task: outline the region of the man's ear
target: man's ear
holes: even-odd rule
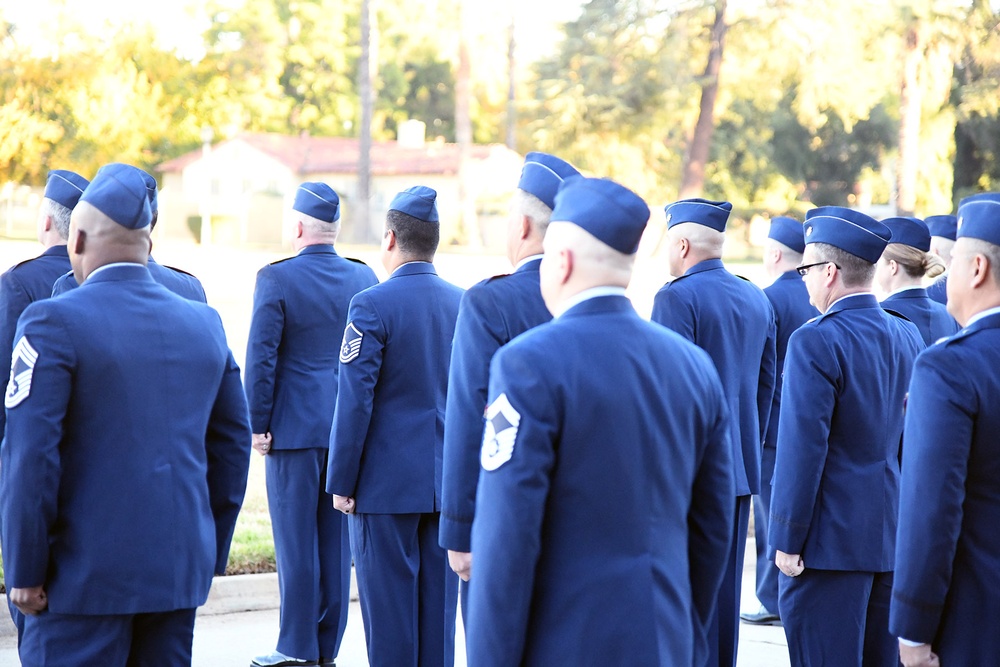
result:
[[[385,249],[388,251],[395,249],[397,243],[396,241],[395,232],[388,228],[385,232]]]
[[[532,224],[531,220],[528,216],[522,215],[520,223],[520,231],[519,238],[523,240],[527,239],[530,235],[532,231]]]
[[[558,257],[557,274],[560,284],[566,284],[569,280],[572,274],[574,266],[574,260],[573,251],[567,248],[563,248],[559,253]]]
[[[295,228],[295,238],[298,239],[302,238],[304,234],[304,226],[301,220],[297,220]]]
[[[52,230],[54,225],[53,218],[49,215],[45,215],[43,223],[43,231],[48,232]]]
[[[77,228],[75,236],[71,236],[71,241],[73,244],[73,249],[74,254],[81,255],[85,251],[86,237],[86,232]]]
[[[679,255],[682,259],[686,258],[690,251],[691,247],[689,240],[685,238],[681,238],[678,242],[679,248]]]
[[[978,289],[988,278],[990,273],[996,271],[998,267],[991,266],[989,260],[985,255],[976,253],[973,258],[973,265],[971,275],[971,286]]]

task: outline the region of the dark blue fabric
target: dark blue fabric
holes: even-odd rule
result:
[[[539,284],[539,260],[534,260],[521,266],[514,274],[489,279],[470,288],[463,296],[457,320],[450,367],[445,421],[442,508],[440,531],[441,547],[466,553],[471,550],[471,528],[475,510],[475,500],[480,466],[479,455],[482,443],[489,374],[489,364],[496,351],[519,334],[552,319],[541,296]]]
[[[1000,315],[992,314],[972,324],[948,340],[931,347],[918,358],[911,382],[905,434],[896,575],[891,614],[891,632],[911,640],[932,643],[943,665],[992,665],[1000,653],[1000,635],[996,631],[1000,618],[1000,534],[995,527],[1000,511],[1000,373]]]
[[[330,455],[327,489],[332,494],[355,497],[357,512],[386,514],[440,512],[444,420],[448,373],[456,321],[463,290],[439,278],[431,263],[413,262],[398,267],[387,281],[357,294],[350,304],[347,331],[356,330],[362,334],[358,356],[340,364],[337,401],[329,439]]]
[[[22,667],[159,667],[163,665],[191,665],[196,610],[192,608],[166,612],[125,615],[72,615],[49,613],[29,617],[20,657]]]
[[[953,317],[949,314],[945,306],[929,299],[926,289],[909,289],[890,296],[881,302],[882,308],[902,315],[917,326],[925,345],[930,345],[945,337],[951,336],[958,331],[960,327]]]
[[[339,256],[331,245],[304,246],[296,256],[267,265],[258,272],[247,348],[245,382],[253,433],[272,433],[272,449],[328,448],[333,411],[336,403],[340,337],[347,322],[347,312],[351,299],[359,292],[378,283],[375,273],[366,265]]]
[[[348,618],[351,560],[347,521],[344,515],[333,507],[330,496],[324,491],[328,449],[306,449],[272,450],[265,460],[265,477],[278,572],[280,599],[279,633],[276,649],[283,654],[302,659],[335,658],[338,654]]]
[[[726,570],[718,597],[718,602],[709,624],[708,637],[708,659],[706,665],[718,665],[722,667],[735,667],[737,658],[740,628],[739,612],[742,587],[742,576],[745,556],[751,500],[751,496],[738,496],[735,500],[735,508],[732,512],[736,518],[730,545]]]
[[[775,317],[769,302],[761,289],[727,271],[720,259],[702,261],[665,286],[655,296],[651,319],[670,328],[706,351],[712,359],[721,379],[732,419],[730,423],[736,495],[759,494],[760,479],[759,458],[766,431],[775,386],[776,340]]]
[[[58,298],[42,300],[27,307],[19,322],[17,340],[27,339],[37,354],[27,394],[8,391],[7,436],[0,451],[0,513],[4,518],[2,539],[7,587],[45,586],[51,612],[69,614],[129,614],[193,608],[205,602],[213,574],[225,570],[230,541],[245,489],[250,439],[246,402],[218,314],[209,307],[180,298],[153,281],[147,269],[139,264],[108,267],[92,275],[84,286]]]
[[[899,461],[905,397],[914,359],[925,346],[914,324],[883,311],[872,294],[856,294],[835,302],[825,314],[795,330],[789,341],[785,364],[769,530],[769,549],[802,555],[806,568],[868,572],[884,572],[893,570],[896,526],[899,503]]]
[[[945,305],[947,304],[947,275],[939,279],[927,287],[927,294],[930,299],[938,303]]]
[[[818,665],[873,667],[894,667],[899,664],[898,642],[888,631],[889,602],[893,583],[893,572],[859,572],[810,569],[808,565],[803,573],[794,578],[779,574],[779,606],[792,667],[814,667]]]
[[[459,579],[449,567],[445,553],[438,545],[438,514],[353,514],[348,518],[369,661],[371,665],[390,665],[394,667],[452,666],[454,662],[456,613]]]
[[[147,267],[154,280],[172,292],[187,299],[207,304],[207,297],[203,286],[196,277],[181,270],[159,264],[150,256],[147,263]],[[74,274],[70,271],[56,279],[51,288],[51,296],[57,296],[78,287]]]
[[[727,410],[718,377],[707,355],[675,334],[639,319],[626,297],[608,296],[584,300],[553,321],[522,334],[493,356],[488,397],[495,403],[504,394],[520,418],[508,461],[492,441],[485,444],[472,536],[473,574],[466,634],[469,665],[690,665],[706,656],[706,627],[715,604],[732,540],[733,493]]]
[[[11,356],[18,319],[27,306],[36,301],[47,298],[51,295],[53,283],[63,274],[71,269],[66,245],[58,245],[48,248],[38,257],[16,264],[0,276],[0,351],[0,361],[5,369],[10,370]],[[6,418],[4,411],[0,411],[0,434],[2,434]]]
[[[767,534],[770,509],[771,485],[774,468],[780,410],[782,378],[788,340],[793,331],[810,319],[820,314],[809,302],[809,296],[802,278],[793,270],[782,274],[769,286],[763,289],[774,310],[777,330],[776,343],[776,365],[775,388],[761,460],[761,478],[760,493],[753,498],[756,547],[756,594],[759,601],[769,611],[777,613],[777,575],[779,571],[767,554]]]

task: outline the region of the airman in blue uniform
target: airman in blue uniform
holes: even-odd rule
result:
[[[281,596],[280,629],[275,653],[254,658],[251,665],[269,667],[306,664],[332,664],[338,652],[347,622],[351,559],[346,517],[334,509],[325,488],[330,430],[336,399],[340,348],[330,344],[331,333],[344,331],[349,303],[355,294],[378,283],[375,273],[364,263],[339,256],[333,247],[340,229],[339,196],[325,183],[306,182],[298,188],[292,207],[294,257],[267,265],[257,273],[246,360],[246,386],[255,450],[266,456],[265,473]]]
[[[10,382],[6,391],[7,436],[0,450],[0,507],[5,575],[13,603],[27,615],[20,655],[23,666],[66,665],[123,667],[127,664],[190,664],[195,608],[206,600],[214,573],[222,574],[245,488],[250,449],[250,432],[245,398],[218,313],[206,306],[182,299],[154,282],[144,265],[149,251],[150,210],[140,171],[124,164],[105,165],[86,189],[72,215],[68,255],[82,287],[59,298],[43,300],[27,307],[19,322]]]
[[[680,201],[666,206],[670,271],[677,278],[666,284],[654,297],[652,320],[668,327],[706,351],[712,359],[719,374],[729,406],[735,496],[731,503],[734,530],[728,569],[719,594],[719,601],[709,633],[710,665],[735,666],[739,634],[741,586],[751,495],[760,493],[760,461],[776,380],[776,326],[772,307],[761,289],[726,270],[721,260],[725,229],[732,207],[730,203],[693,199]]]
[[[468,663],[477,667],[526,665],[691,665],[707,651],[705,633],[728,557],[731,536],[733,484],[728,410],[717,374],[707,354],[675,333],[640,319],[625,295],[636,251],[650,211],[640,197],[608,179],[567,178],[559,192],[546,236],[540,283],[545,302],[556,317],[516,338],[493,356],[472,545],[474,575],[467,626]]]
[[[41,255],[13,266],[0,276],[0,360],[9,366],[18,319],[27,306],[32,303],[50,296],[53,284],[59,276],[71,269],[66,246],[72,212],[89,181],[76,173],[65,170],[54,170],[49,173],[38,219],[38,239],[46,248]],[[0,414],[0,436],[3,432],[4,416]]]
[[[957,217],[953,215],[935,215],[926,217],[925,222],[928,226],[931,237],[931,243],[930,252],[942,258],[946,268],[950,267],[952,250],[956,241],[957,225]],[[947,304],[947,272],[942,277],[927,287],[928,297],[941,304]]]
[[[914,324],[881,309],[871,289],[876,263],[890,240],[889,228],[859,211],[838,207],[819,207],[806,213],[804,265],[799,266],[812,302],[823,314],[798,328],[789,339],[785,361],[768,539],[779,569],[779,608],[793,666],[825,665],[894,666],[899,658],[895,640],[888,632],[888,607],[891,587],[899,496],[899,464],[905,397],[914,359],[925,346]]]
[[[987,193],[960,202],[959,223],[948,283],[948,309],[964,326],[957,334],[927,349],[917,360],[910,384],[905,432],[895,579],[889,629],[900,638],[900,656],[905,667],[932,665],[995,665],[1000,654],[1000,597],[1000,537],[995,524],[1000,511],[1000,321],[1000,193]]]
[[[756,595],[762,606],[757,612],[741,614],[741,620],[753,624],[770,625],[779,623],[778,604],[778,570],[767,551],[767,532],[771,493],[771,484],[775,461],[780,404],[782,372],[789,338],[792,332],[819,313],[809,302],[809,296],[801,277],[795,269],[801,263],[805,243],[802,223],[790,217],[779,216],[772,219],[764,254],[764,264],[769,275],[776,278],[764,291],[774,310],[777,330],[776,347],[776,376],[775,389],[761,459],[760,493],[753,497],[756,556]]]
[[[465,582],[469,581],[471,562],[471,532],[479,470],[479,453],[484,425],[484,412],[487,402],[489,363],[496,351],[519,334],[551,319],[540,292],[539,277],[543,238],[559,186],[565,178],[578,174],[575,168],[555,156],[534,152],[527,154],[517,189],[513,195],[508,223],[507,247],[508,258],[516,268],[513,274],[491,278],[471,287],[463,296],[455,331],[449,376],[445,422],[442,508],[439,539],[441,546],[448,550],[451,566]],[[468,613],[467,582],[460,585],[463,610]]]
[[[173,292],[188,299],[203,303],[207,303],[206,293],[200,281],[194,276],[182,270],[158,264],[150,254],[147,261],[147,267],[154,280]],[[146,184],[148,197],[152,214],[152,221],[150,225],[150,232],[154,229],[158,219],[158,190],[156,181],[149,173],[141,172]],[[51,295],[56,296],[76,288],[78,284],[71,270],[64,275],[58,278],[52,286]]]
[[[945,270],[944,262],[939,256],[929,252],[932,239],[927,226],[921,219],[909,217],[892,217],[882,221],[891,231],[891,240],[876,266],[875,280],[889,296],[881,302],[883,308],[902,315],[916,325],[927,346],[958,331],[958,324],[948,312],[945,306],[930,299],[921,284],[922,278],[940,276]]]
[[[432,263],[439,241],[440,229],[435,190],[417,185],[398,194],[390,204],[382,244],[382,262],[390,276],[385,282],[358,293],[351,301],[341,349],[337,399],[331,432],[327,488],[337,508],[350,515],[349,526],[370,664],[400,667],[423,665],[453,666],[458,578],[448,565],[446,550],[439,546],[444,418],[450,356],[462,290],[438,277]]]

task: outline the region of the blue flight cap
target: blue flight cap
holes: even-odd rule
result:
[[[957,222],[957,216],[951,215],[936,215],[932,216],[928,216],[925,221],[932,237],[942,237],[953,241],[956,240]]]
[[[574,176],[564,180],[557,193],[551,219],[554,222],[569,222],[583,229],[605,244],[618,251],[630,255],[637,251],[639,242],[650,215],[649,208],[640,197],[628,189],[608,179],[587,178],[580,176]]]
[[[406,214],[425,222],[434,223],[439,223],[438,211],[436,205],[437,191],[425,186],[414,186],[397,194],[390,204],[389,210],[395,210]]]
[[[891,232],[891,243],[903,244],[925,252],[930,251],[930,233],[928,227],[924,221],[914,217],[891,217],[881,221]]]
[[[133,166],[120,163],[111,163],[100,168],[95,177],[80,197],[80,201],[86,201],[123,227],[134,230],[144,228],[150,225],[152,217],[144,171]]]
[[[569,177],[579,175],[578,171],[570,164],[555,156],[540,152],[530,152],[526,155],[519,182],[518,188],[536,197],[551,209],[555,207],[555,197],[563,181]]]
[[[891,236],[890,229],[870,216],[849,208],[834,206],[824,206],[807,211],[804,227],[806,243],[824,243],[834,246],[873,264],[878,261],[890,240]]]
[[[702,199],[686,199],[668,205],[664,208],[668,229],[678,224],[690,222],[700,224],[719,232],[724,232],[732,207],[731,203],[723,201],[713,201]]]
[[[305,182],[300,185],[296,193],[292,208],[294,210],[322,221],[332,223],[340,220],[340,199],[334,190],[326,184],[321,182]]]
[[[90,183],[87,179],[71,171],[57,169],[49,172],[43,196],[71,210],[75,207],[83,192]]]
[[[970,238],[977,239],[1000,246],[1000,192],[994,192],[975,195],[962,200],[959,205],[957,227],[957,238]]]
[[[154,177],[143,170],[142,174],[146,185],[147,195],[152,213],[155,217],[158,211],[158,190],[156,181]]]
[[[804,252],[805,243],[803,226],[801,222],[793,218],[785,216],[779,216],[772,219],[768,234],[768,238],[772,239],[786,246],[790,249],[800,254]]]

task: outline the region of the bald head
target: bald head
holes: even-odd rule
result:
[[[544,256],[541,270],[542,276],[542,294],[548,308],[555,315],[562,311],[561,304],[571,297],[587,289],[606,286],[626,287],[631,279],[635,256],[623,253],[610,247],[579,226],[568,222],[554,222],[549,225],[544,238]]]
[[[688,269],[702,261],[710,259],[721,259],[725,234],[702,224],[689,222],[674,225],[668,229],[668,257],[670,273],[676,277],[683,275]]]
[[[137,229],[129,229],[119,224],[87,201],[80,201],[72,211],[69,235],[68,249],[75,278],[81,285],[94,270],[108,264],[120,262],[134,263],[146,265],[151,247],[150,236],[150,225]]]

